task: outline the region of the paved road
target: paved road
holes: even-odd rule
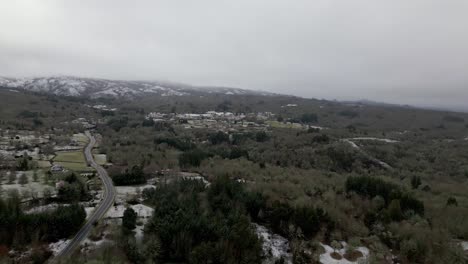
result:
[[[104,189],[104,194],[103,199],[99,205],[95,209],[89,219],[70,242],[57,256],[57,258],[61,258],[70,256],[73,252],[81,243],[88,235],[93,227],[94,227],[93,222],[94,223],[102,218],[113,204],[115,197],[115,191],[113,183],[106,170],[95,162],[91,151],[94,146],[96,141],[89,131],[84,132],[91,142],[86,146],[84,154],[87,161],[92,167],[96,169],[100,178],[103,183]]]

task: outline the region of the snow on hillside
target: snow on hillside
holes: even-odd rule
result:
[[[29,78],[6,78],[0,77],[0,87],[7,88],[21,89],[27,91],[49,93],[57,95],[72,96],[84,96],[93,98],[106,97],[127,97],[132,98],[149,94],[153,94],[161,96],[181,96],[198,95],[201,93],[233,95],[273,95],[269,93],[252,91],[234,88],[218,87],[198,87],[186,85],[170,83],[162,83],[150,81],[122,81],[73,77],[63,76],[57,77]]]

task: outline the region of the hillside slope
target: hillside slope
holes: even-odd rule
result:
[[[212,94],[235,95],[272,95],[271,93],[224,87],[201,87],[182,84],[152,81],[135,81],[113,80],[90,78],[84,78],[65,76],[57,77],[21,78],[8,78],[0,77],[0,87],[19,89],[35,92],[51,93],[56,95],[73,96],[83,96],[93,98],[109,97],[118,98],[131,98],[143,96],[149,94],[164,96],[176,96],[191,95]]]

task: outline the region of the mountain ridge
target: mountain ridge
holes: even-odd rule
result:
[[[122,98],[133,98],[150,94],[165,96],[179,96],[200,95],[204,93],[212,94],[235,95],[260,95],[269,96],[278,95],[270,92],[248,90],[239,88],[210,86],[196,86],[184,84],[158,81],[129,80],[113,80],[97,78],[93,78],[69,76],[51,76],[49,77],[38,77],[22,78],[0,77],[0,87],[18,89],[28,91],[50,93],[57,95],[70,96],[81,96],[93,98],[107,97]]]

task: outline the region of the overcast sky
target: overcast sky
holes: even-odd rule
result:
[[[333,99],[366,99],[421,105],[468,107],[468,1],[458,0],[381,0],[195,0],[140,1],[116,0],[47,0],[13,1],[1,0],[0,5],[0,76],[71,75],[117,79],[168,80],[198,85],[215,85],[264,90],[310,97]]]

